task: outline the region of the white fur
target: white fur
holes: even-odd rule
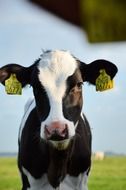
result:
[[[66,88],[66,82],[67,78],[73,74],[74,74],[75,71],[77,67],[77,63],[75,59],[71,56],[69,52],[62,51],[56,50],[57,51],[48,52],[43,54],[40,62],[38,66],[39,71],[40,71],[39,75],[39,79],[41,83],[44,87],[49,99],[51,107],[50,112],[48,116],[45,121],[41,124],[41,137],[45,139],[44,128],[45,125],[49,126],[51,122],[57,121],[61,121],[67,124],[68,125],[68,129],[69,137],[71,138],[75,133],[74,123],[64,118],[63,114],[62,105],[62,100],[65,94]]]
[[[82,173],[77,177],[73,177],[69,175],[66,176],[64,180],[61,184],[60,186],[60,190],[88,190],[87,183],[88,176],[87,175],[85,171],[84,173]]]
[[[37,179],[36,179],[24,168],[22,168],[23,172],[27,177],[30,185],[30,188],[27,188],[27,190],[44,190],[42,189],[47,190],[54,190],[54,188],[49,184],[48,179],[46,174],[44,174],[41,178]]]
[[[35,100],[33,99],[29,99],[26,104],[25,106],[24,113],[20,126],[19,133],[19,137],[18,135],[19,141],[20,141],[23,129],[25,125],[27,119],[31,111],[34,109],[35,105]]]
[[[86,172],[83,173],[82,173],[77,177],[73,177],[69,175],[68,174],[58,188],[55,189],[58,190],[88,190],[87,185],[87,177],[88,179]],[[30,185],[30,188],[27,188],[27,190],[54,190],[54,188],[50,185],[46,174],[44,174],[41,178],[37,179],[36,179],[24,168],[22,168],[23,172],[27,177]]]

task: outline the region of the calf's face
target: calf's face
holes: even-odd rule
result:
[[[78,121],[82,106],[82,88],[83,80],[79,68],[79,64],[68,52],[58,51],[53,52],[48,52],[43,55],[37,66],[36,71],[36,77],[31,77],[33,78],[32,83],[34,94],[41,124],[41,137],[48,140],[55,141],[62,141],[66,139],[71,139],[75,135],[76,125]],[[35,70],[34,73],[35,76]]]
[[[86,81],[94,85],[97,77],[98,77],[101,69],[105,69],[106,72],[112,79],[115,75],[117,71],[117,67],[109,61],[101,60],[97,60],[88,65],[79,61],[72,56],[69,52],[56,50],[57,51],[50,51],[44,52],[40,59],[36,61],[33,65],[27,68],[21,66],[16,64],[10,64],[5,66],[0,69],[0,79],[1,83],[5,84],[5,80],[9,78],[12,73],[16,74],[17,78],[21,83],[23,88],[26,84],[30,84],[33,88],[33,91],[36,103],[36,107],[38,112],[39,119],[41,124],[41,133],[40,135],[42,139],[49,140],[56,148],[60,147],[65,148],[67,147],[71,138],[75,136],[76,130],[82,107],[82,84]],[[65,146],[60,146],[62,142]]]

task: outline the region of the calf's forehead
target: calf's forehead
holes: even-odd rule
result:
[[[47,89],[51,89],[60,88],[60,87],[65,88],[65,82],[69,76],[73,75],[76,69],[78,64],[76,60],[69,52],[56,50],[57,51],[46,52],[43,54],[38,66],[39,72],[39,73],[38,77],[42,85]]]
[[[66,51],[61,51],[57,50],[55,51],[45,52],[42,56],[42,57],[39,63],[38,68],[40,72],[40,74],[46,72],[47,74],[47,72],[56,77],[58,77],[62,75],[62,77],[66,78],[72,75],[75,71],[77,67],[77,62],[75,58],[68,52]]]

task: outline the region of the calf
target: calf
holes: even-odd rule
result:
[[[89,124],[85,116],[82,112],[82,106],[83,102],[82,97],[82,86],[83,82],[88,82],[94,85],[100,73],[103,68],[112,80],[117,71],[117,67],[109,61],[103,60],[97,60],[89,64],[83,63],[71,55],[69,52],[56,50],[57,51],[45,51],[41,56],[34,64],[27,68],[16,64],[11,64],[4,66],[0,69],[0,82],[4,85],[9,77],[14,73],[23,88],[26,84],[30,84],[33,89],[34,99],[28,102],[25,107],[25,112],[21,124],[19,134],[19,142],[18,165],[21,175],[23,185],[21,190],[50,190],[54,189],[67,190],[87,190],[87,179],[91,164],[91,133]]]

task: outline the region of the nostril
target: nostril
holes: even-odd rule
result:
[[[51,131],[50,131],[48,126],[46,124],[45,127],[45,134],[48,139],[51,135]]]
[[[68,135],[68,127],[66,123],[64,127],[65,128],[61,131],[61,135],[65,137]]]

